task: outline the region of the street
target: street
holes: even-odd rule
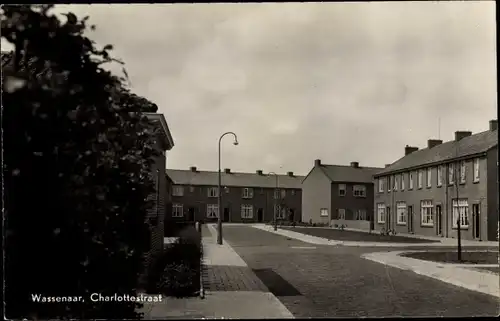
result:
[[[361,258],[361,254],[371,252],[390,251],[390,248],[377,248],[312,245],[251,227],[241,226],[224,226],[224,238],[253,271],[262,282],[286,307],[296,317],[373,317],[406,316],[420,317],[435,316],[489,316],[498,315],[498,301],[495,297],[464,289],[410,272],[390,267]]]

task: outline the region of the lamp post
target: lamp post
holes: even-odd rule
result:
[[[237,135],[233,132],[226,132],[220,136],[218,143],[218,191],[217,189],[218,197],[218,225],[217,244],[222,245],[223,241],[222,234],[222,221],[220,213],[221,211],[221,186],[221,141],[224,136],[229,135],[229,134],[234,136],[234,140],[233,144],[238,145]]]
[[[277,206],[277,200],[280,195],[279,194],[278,190],[279,186],[278,176],[275,172],[271,172],[267,175],[274,175],[275,177],[275,187],[274,200],[274,204],[273,213],[274,213],[273,217],[273,221],[274,231],[277,231],[277,218],[276,214]]]

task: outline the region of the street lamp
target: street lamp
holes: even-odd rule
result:
[[[279,186],[278,176],[275,172],[271,172],[267,175],[274,175],[275,177],[275,185],[274,202],[274,206],[273,213],[274,211],[273,220],[274,231],[277,231],[277,219],[276,215],[277,207],[277,200],[280,195],[279,194],[278,190]]]
[[[233,144],[238,145],[237,135],[233,132],[226,132],[220,136],[218,144],[218,191],[217,189],[218,197],[218,225],[217,244],[222,245],[223,241],[222,234],[222,229],[221,208],[221,154],[221,141],[223,137],[230,134],[234,136],[234,140]]]

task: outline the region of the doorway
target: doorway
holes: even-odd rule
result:
[[[440,205],[436,205],[436,234],[438,235],[442,235],[442,206]]]
[[[474,238],[477,239],[481,239],[480,234],[480,221],[481,223],[480,216],[480,211],[479,204],[473,204],[472,207],[472,213],[474,225]]]
[[[225,222],[229,222],[230,213],[229,208],[224,208],[223,217],[223,221]]]
[[[189,207],[188,212],[188,218],[187,218],[189,222],[193,222],[195,219],[195,208],[191,207]]]
[[[293,222],[294,220],[294,209],[289,209],[289,221]]]
[[[259,223],[262,223],[263,219],[263,209],[261,208],[260,207],[257,211],[257,218]]]
[[[390,230],[391,228],[391,209],[388,205],[386,208],[386,225],[385,227],[386,231]]]
[[[408,233],[412,233],[414,232],[413,225],[413,206],[409,205],[411,206],[408,206]]]

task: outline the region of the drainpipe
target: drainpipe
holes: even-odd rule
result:
[[[448,194],[449,186],[446,180],[445,189],[445,198],[446,216],[446,236],[448,239],[449,235],[449,198]],[[447,170],[446,173],[447,174],[448,174]],[[445,177],[447,177],[446,175]]]

